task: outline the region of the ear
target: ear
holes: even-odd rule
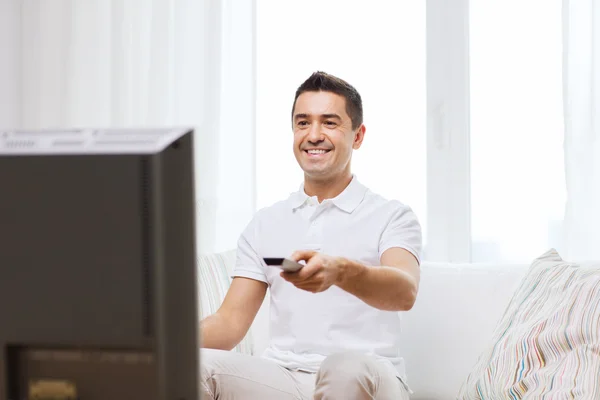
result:
[[[366,128],[364,124],[360,124],[362,125],[359,127],[355,133],[355,135],[353,143],[353,149],[356,150],[360,148],[364,139],[365,131],[366,133]]]

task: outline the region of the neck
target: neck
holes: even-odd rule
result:
[[[315,179],[305,175],[304,184],[304,191],[309,196],[317,196],[319,203],[326,199],[336,198],[349,184],[352,180],[352,174],[346,171],[343,175],[325,179]]]

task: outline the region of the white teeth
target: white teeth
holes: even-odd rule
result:
[[[311,154],[323,154],[327,152],[326,150],[308,150],[308,153]]]

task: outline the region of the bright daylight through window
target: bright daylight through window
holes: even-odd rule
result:
[[[376,192],[389,199],[396,199],[412,207],[425,229],[426,223],[426,199],[425,70],[425,2],[399,1],[377,2],[377,7],[367,1],[329,0],[284,1],[257,0],[257,206],[261,208],[283,199],[298,188],[302,180],[302,173],[292,153],[292,140],[291,109],[295,90],[314,71],[321,70],[340,77],[355,86],[363,98],[364,119],[367,129],[364,144],[353,156],[353,171],[362,182]]]
[[[471,211],[472,261],[527,262],[543,253],[551,247],[560,247],[566,194],[564,181],[562,79],[562,2],[558,0],[471,0],[470,4],[471,172]]]
[[[417,214],[424,231],[425,258],[427,254],[428,202],[444,202],[444,198],[427,198],[427,181],[436,182],[427,173],[427,49],[426,2],[389,0],[376,2],[337,0],[278,1],[257,0],[257,122],[257,207],[262,208],[287,197],[303,180],[292,152],[291,108],[296,87],[314,71],[321,70],[338,76],[354,85],[363,97],[366,134],[363,147],[354,153],[353,170],[361,181],[377,193],[410,205]],[[564,184],[562,98],[561,0],[511,0],[500,2],[489,0],[471,0],[469,13],[469,37],[453,35],[468,41],[470,98],[470,184],[471,200],[470,204],[471,262],[528,262],[552,246],[560,247],[562,222],[566,197]],[[446,52],[453,47],[451,43],[438,51]]]

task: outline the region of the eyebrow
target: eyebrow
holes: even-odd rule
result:
[[[328,119],[332,118],[340,120],[342,120],[342,119],[338,114],[332,113],[328,113],[330,114],[323,114],[319,116],[323,119]],[[309,117],[309,114],[303,113],[298,113],[300,114],[296,114],[294,117],[295,120],[307,118]]]

